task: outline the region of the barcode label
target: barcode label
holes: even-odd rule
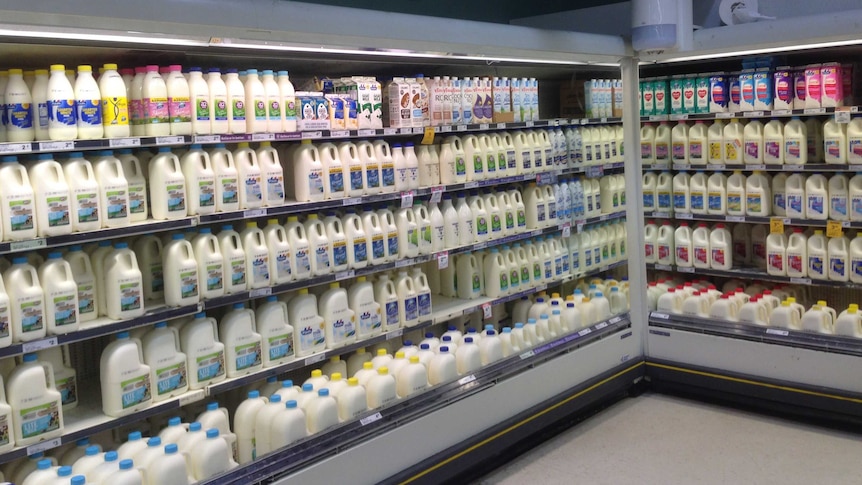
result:
[[[140,138],[119,138],[115,139],[109,139],[109,147],[137,147],[141,145],[141,141]]]
[[[784,330],[769,328],[770,329],[766,329],[766,333],[769,334],[783,336],[788,336],[789,332],[785,330]]]
[[[44,151],[49,151],[70,150],[74,149],[74,141],[56,141],[52,142],[39,142],[39,150]]]
[[[185,141],[183,136],[164,136],[156,138],[156,145],[174,145],[181,144]]]
[[[57,337],[53,337],[45,339],[23,343],[22,348],[22,353],[30,353],[57,346],[58,342]]]
[[[249,292],[249,298],[259,298],[264,296],[268,296],[272,294],[272,287],[266,287],[264,288],[254,289]]]
[[[306,366],[314,364],[323,361],[325,358],[325,353],[321,352],[323,353],[316,354],[309,357],[305,359],[305,364]]]
[[[382,419],[382,414],[378,412],[374,414],[360,419],[360,423],[363,427],[364,426],[368,425]]]
[[[476,378],[474,374],[469,374],[471,375],[466,376],[458,380],[459,385],[462,385],[467,384],[476,380]]]

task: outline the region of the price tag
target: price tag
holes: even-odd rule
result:
[[[592,331],[590,328],[585,328],[578,332],[579,337],[580,336],[584,336],[589,334],[593,332]]]
[[[343,199],[343,206],[348,206],[357,205],[362,203],[362,197],[352,197],[354,198],[349,198]]]
[[[202,144],[207,143],[216,143],[220,142],[220,135],[194,135],[193,138],[193,142]]]
[[[250,218],[266,216],[267,214],[267,209],[259,208],[261,209],[251,209],[243,211],[243,217],[247,219]]]
[[[809,278],[791,277],[790,279],[791,283],[797,284],[810,285],[813,281]]]
[[[519,356],[521,360],[522,360],[533,357],[536,354],[531,350],[528,351],[523,353]]]
[[[202,389],[188,392],[184,394],[178,399],[179,405],[181,407],[203,400],[206,396],[206,392]]]
[[[581,220],[582,221],[577,221],[576,226],[576,232],[580,234],[581,232],[582,234],[585,224],[586,224],[585,221]]]
[[[469,374],[471,375],[466,376],[458,380],[459,385],[463,385],[467,384],[476,380],[476,378],[474,374]]]
[[[496,129],[501,130],[506,128],[506,124],[504,123],[497,123],[496,128]]]
[[[743,117],[748,118],[756,118],[765,116],[763,111],[748,111],[743,113]]]
[[[272,287],[266,287],[264,288],[260,288],[252,290],[248,293],[250,298],[258,298],[271,295],[272,293]]]
[[[55,141],[51,142],[38,142],[39,150],[44,151],[53,151],[70,150],[74,149],[74,141]]]
[[[414,127],[412,130],[412,134],[423,134],[424,132],[424,128],[422,127]],[[433,128],[431,128],[432,130],[433,132]]]
[[[52,338],[43,339],[35,341],[27,342],[22,345],[22,353],[30,353],[53,347],[57,346],[58,342],[57,337],[50,337]]]
[[[448,251],[441,251],[443,252],[437,253],[437,257],[438,269],[442,270],[448,268],[449,264],[449,255]]]
[[[658,319],[666,320],[670,319],[669,314],[657,312],[651,312],[651,317]]]
[[[340,130],[336,131],[331,131],[330,134],[330,138],[346,138],[350,136],[350,131],[348,130]]]
[[[693,214],[687,213],[677,213],[676,216],[677,219],[693,219]]]
[[[118,138],[114,139],[109,139],[109,147],[115,148],[118,147],[137,147],[141,145],[141,141],[140,138]]]
[[[49,440],[32,445],[28,447],[26,452],[28,456],[55,448],[61,446],[61,438],[54,438],[56,439]]]
[[[446,126],[440,126],[440,132],[443,133],[449,133],[452,131],[452,127],[448,125],[444,125]]]
[[[491,318],[492,316],[492,307],[490,303],[485,303],[481,305],[481,307],[483,314],[483,319],[487,320]]]
[[[790,223],[790,219],[777,217],[770,218],[770,234],[782,234],[785,232],[784,225]]]
[[[461,132],[467,131],[467,125],[457,125],[456,127],[456,131]]]
[[[596,165],[598,166],[593,166],[587,167],[585,173],[587,178],[598,178],[604,176],[604,167],[600,165]]]
[[[485,131],[485,130],[489,130],[490,126],[489,124],[485,123],[479,125],[479,129]]]
[[[818,115],[827,113],[825,108],[807,108],[803,110],[803,114],[806,115]]]
[[[412,259],[400,259],[402,260],[397,260],[395,263],[395,267],[398,268],[410,266],[410,265],[414,264],[414,260]]]
[[[534,121],[526,121],[525,124],[525,126],[529,128],[534,126]]]
[[[301,137],[303,139],[318,139],[322,138],[323,135],[321,131],[310,131],[306,132],[302,132]]]
[[[765,170],[767,166],[763,165],[746,165],[746,170]]]
[[[745,217],[743,216],[726,216],[726,221],[731,222],[745,222]]]
[[[840,221],[829,220],[827,221],[826,234],[827,237],[832,238],[843,237],[843,229],[842,225]]]
[[[307,366],[323,361],[325,358],[325,352],[321,352],[321,353],[316,354],[306,358],[304,362],[305,365]]]
[[[398,133],[398,129],[396,128],[384,128],[383,130],[383,134],[384,136],[388,136],[397,135]]]
[[[374,414],[360,419],[360,423],[363,427],[364,426],[368,425],[382,419],[382,414],[378,412]]]
[[[441,202],[443,193],[446,189],[442,186],[431,187],[431,196],[429,202],[432,203],[437,203]]]
[[[349,271],[345,271],[337,273],[336,272],[335,278],[339,281],[349,279],[354,277],[355,275],[355,270],[347,270]]]
[[[479,187],[479,182],[477,181],[472,181],[464,184],[464,189],[471,189]]]
[[[397,338],[402,336],[403,334],[404,329],[403,328],[399,328],[386,334],[386,340],[389,340]]]
[[[434,127],[425,127],[423,137],[421,141],[421,145],[429,145],[433,144],[435,137],[435,131]]]
[[[609,325],[608,322],[601,322],[595,326],[596,330],[600,330],[605,328]]]
[[[789,332],[786,330],[777,329],[773,328],[769,328],[765,330],[767,334],[782,336],[788,336]]]
[[[34,239],[21,241],[10,242],[10,251],[20,251],[37,249],[46,247],[47,243],[46,239],[42,238],[38,239]]]
[[[792,114],[792,110],[775,110],[771,112],[773,116],[789,116]]]
[[[621,321],[623,317],[617,316],[613,317],[607,322],[612,325],[617,323]]]
[[[721,112],[715,114],[715,118],[718,119],[729,119],[733,117],[735,113],[729,112]]]
[[[156,138],[156,145],[174,145],[183,144],[185,140],[183,136],[164,136]]]
[[[670,119],[675,121],[678,120],[688,120],[690,115],[686,114],[675,114],[670,116]]]
[[[693,273],[695,272],[695,268],[691,267],[679,267],[676,269],[680,272],[687,273]]]
[[[400,208],[411,208],[413,205],[414,191],[401,192],[401,203]]]
[[[28,143],[0,143],[0,153],[4,154],[26,152],[30,152],[32,144]]]
[[[487,248],[488,243],[486,242],[480,242],[473,245],[473,249],[474,251],[483,249]]]
[[[798,172],[803,170],[803,166],[801,165],[790,165],[784,164],[786,165],[782,166],[782,171],[793,172]]]
[[[372,129],[361,129],[363,130],[358,130],[357,135],[360,137],[371,137],[376,135],[376,130]]]
[[[563,225],[562,232],[562,237],[565,238],[569,238],[571,235],[571,223],[567,223]]]
[[[402,134],[412,134],[413,132],[413,128],[411,127],[403,127],[405,128],[400,128],[399,133]]]
[[[834,118],[837,123],[845,124],[851,122],[851,114],[848,108],[837,108],[834,114]]]

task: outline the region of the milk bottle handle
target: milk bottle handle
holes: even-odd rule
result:
[[[215,319],[209,319],[209,322],[212,327],[213,333],[213,337],[214,341],[219,341],[218,327],[216,322]]]
[[[284,321],[286,325],[290,325],[290,323],[288,317],[288,313],[287,304],[281,301],[277,301],[277,303],[282,310]]]
[[[42,361],[38,361],[39,365],[43,368],[46,378],[46,380],[49,389],[56,389],[54,371],[53,367],[51,363]]]
[[[168,330],[173,334],[174,340],[174,347],[175,351],[180,351],[181,347],[179,331],[176,327],[167,326]]]
[[[256,321],[256,316],[255,312],[251,310],[247,310],[250,316],[251,324],[252,331],[256,333],[257,332]]]
[[[125,179],[126,178],[124,170],[122,166],[122,164],[119,159],[112,159],[109,166],[113,166],[115,170],[115,175],[116,177]]]

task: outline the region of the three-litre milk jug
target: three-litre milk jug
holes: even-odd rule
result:
[[[330,283],[330,288],[320,296],[318,314],[324,319],[324,330],[327,349],[339,348],[356,341],[356,328],[355,324],[356,318],[353,311],[350,307],[347,291],[340,287],[339,283]]]
[[[246,266],[248,274],[248,289],[254,289],[270,286],[272,276],[270,272],[270,254],[263,231],[258,228],[256,222],[252,221],[248,221],[245,228],[240,235],[246,258]]]
[[[64,425],[61,394],[55,389],[54,373],[50,364],[46,362],[38,362],[36,354],[30,353],[23,356],[22,363],[15,368],[9,376],[6,386],[8,393],[8,402],[12,409],[11,434],[17,446],[26,446],[60,436],[63,432]]]
[[[239,204],[241,209],[252,209],[264,206],[264,183],[262,171],[257,156],[256,152],[249,147],[248,143],[239,143],[236,150],[233,155],[239,177]],[[311,176],[305,173],[305,177],[299,178],[295,171],[296,180],[306,180]],[[304,150],[298,149],[297,154]],[[319,172],[317,172],[319,182]]]
[[[143,360],[149,367],[151,374],[151,381],[154,386],[153,401],[158,402],[181,394],[187,391],[189,387],[187,376],[187,359],[186,354],[181,352],[179,332],[176,328],[168,327],[166,322],[159,322],[148,332],[144,336],[141,342],[143,350]]]
[[[130,222],[139,222],[147,220],[148,216],[149,201],[146,174],[142,168],[142,162],[137,156],[133,155],[131,149],[122,149],[117,152],[117,157],[122,165],[124,176],[128,185],[129,211]]]
[[[183,156],[181,165],[187,182],[187,194],[188,214],[195,215],[212,213],[216,211],[216,178],[209,154],[202,149],[201,145],[193,144]]]
[[[82,152],[74,152],[69,154],[69,158],[63,164],[64,175],[70,190],[69,215],[73,232],[101,229],[104,210],[101,205],[100,188],[92,164],[84,158]]]
[[[46,335],[44,294],[35,268],[29,264],[26,257],[15,257],[12,266],[6,270],[3,276],[11,310],[9,314],[11,325],[11,332],[12,340],[16,342],[26,342],[42,338]]]
[[[723,156],[724,163],[728,165],[739,165],[743,164],[744,146],[744,129],[742,125],[738,120],[734,118],[723,128],[723,141],[724,145]]]
[[[727,181],[727,214],[735,216],[744,216],[746,213],[746,186],[747,178],[739,171],[734,171]]]
[[[665,121],[661,121],[655,132],[655,165],[669,168],[671,164],[671,126]],[[586,144],[586,135],[585,137],[585,146]]]
[[[841,221],[845,221],[850,220],[850,213],[847,209],[851,208],[849,192],[849,182],[847,177],[843,174],[836,174],[829,179],[828,184],[828,199],[829,203],[828,214],[829,219]]]
[[[221,252],[224,260],[225,268],[225,293],[229,294],[247,290],[249,286],[250,272],[241,236],[234,230],[232,225],[225,225],[217,236]]]
[[[688,131],[688,151],[689,163],[692,165],[706,165],[708,162],[708,126],[701,120],[697,120],[692,128]]]
[[[772,212],[772,195],[770,190],[768,178],[762,173],[758,171],[754,171],[746,180],[746,185],[745,196],[746,200],[745,205],[746,214],[752,216],[768,217]]]
[[[120,332],[115,339],[103,350],[100,361],[100,369],[103,413],[112,417],[119,417],[131,414],[150,405],[153,401],[153,383],[150,367],[144,364],[143,351],[139,340],[131,338],[128,332]]]
[[[255,318],[258,330],[262,339],[262,354],[264,367],[269,367],[286,362],[294,358],[294,341],[293,328],[288,322],[287,304],[280,301],[273,295],[267,297],[266,302],[258,306],[255,311]]]
[[[197,263],[200,295],[202,299],[209,299],[224,295],[225,291],[225,267],[224,258],[221,252],[218,240],[212,233],[210,227],[201,229],[199,234],[192,241],[193,252]]]
[[[294,344],[295,354],[297,358],[325,350],[326,344],[324,320],[318,313],[317,297],[309,293],[307,288],[299,289],[299,293],[288,302],[288,320],[294,327]]]
[[[239,175],[234,161],[233,154],[226,148],[224,144],[217,144],[209,151],[209,156],[215,180],[215,190],[214,195],[216,212],[225,212],[234,211],[239,209]]]
[[[681,121],[671,130],[671,156],[672,164],[676,165],[689,163],[689,127],[685,121]]]
[[[66,234],[72,232],[70,208],[70,188],[67,184],[62,166],[49,154],[38,154],[38,162],[30,168],[29,177],[34,195],[35,209],[35,220],[38,224],[37,231],[38,235],[42,237]]]
[[[187,354],[189,373],[189,389],[200,389],[208,385],[225,379],[225,346],[219,340],[216,319],[207,317],[205,313],[199,313],[194,316],[194,320],[184,325],[180,331],[181,348]]]
[[[149,172],[150,206],[153,218],[157,220],[167,220],[183,218],[187,216],[186,191],[186,181],[178,158],[171,151],[169,147],[159,147],[159,153],[149,162]]]
[[[802,165],[808,162],[808,137],[806,124],[801,121],[799,117],[792,117],[791,121],[785,124],[784,129],[784,164]]]
[[[116,320],[133,318],[143,315],[145,311],[142,278],[135,256],[126,243],[117,243],[114,250],[107,254],[104,261],[105,275],[105,289],[104,296],[106,304],[106,313],[108,317]]]
[[[78,287],[71,267],[67,261],[62,258],[62,252],[53,252],[48,255],[47,261],[39,267],[38,275],[43,287],[45,302],[45,322],[47,333],[52,335],[63,334],[77,330],[79,326],[78,311],[79,304],[78,297]]]
[[[820,174],[812,174],[805,180],[805,213],[808,219],[823,220],[827,219],[829,215],[829,202],[828,183],[826,177]]]
[[[163,243],[157,235],[147,235],[136,239],[134,246],[134,252],[142,275],[143,291],[144,298],[148,301],[164,299],[163,249]],[[111,250],[109,241],[105,241],[104,249],[101,247],[92,253],[91,258],[94,274],[104,273],[104,258]],[[104,280],[96,279],[98,309],[101,314],[106,313],[105,291]]]
[[[191,243],[184,238],[183,234],[174,234],[171,242],[164,247],[163,254],[163,271],[165,294],[165,303],[169,306],[176,307],[195,304],[200,300],[200,274],[198,270],[198,263]]]
[[[311,251],[305,230],[305,226],[299,222],[297,216],[289,216],[285,228],[291,253],[290,262],[290,267],[293,272],[293,277],[298,280],[307,278],[311,276]]]
[[[2,206],[0,210],[0,217],[3,223],[3,239],[15,241],[35,238],[37,234],[37,216],[35,206],[34,193],[26,169],[20,164],[16,156],[4,156],[0,165],[0,202]]]
[[[724,164],[724,129],[725,125],[722,120],[715,120],[709,127],[707,133],[708,150],[707,157],[707,163],[715,165]]]
[[[272,207],[283,206],[285,199],[284,175],[282,165],[279,159],[278,152],[272,147],[270,142],[264,140],[261,144],[256,153],[261,172],[263,202],[265,206]]]
[[[829,119],[823,125],[823,136],[824,158],[825,163],[830,164],[847,164],[847,139],[846,124],[839,123],[833,119]]]
[[[90,258],[82,249],[80,245],[73,245],[64,257],[69,264],[77,287],[78,307],[78,318],[79,322],[93,321],[98,315],[97,309],[98,307],[97,299],[101,297],[96,293],[96,277],[92,267]],[[8,297],[5,297],[5,301],[2,300],[6,294],[5,289],[0,294],[0,308],[5,307],[8,309]],[[0,316],[0,321],[2,321],[3,316]]]
[[[261,342],[261,336],[256,330],[255,315],[252,310],[245,308],[244,303],[236,303],[231,311],[225,314],[219,323],[219,335],[225,346],[225,359],[227,370],[227,377],[236,377],[246,375],[262,369]]]
[[[763,163],[770,165],[783,164],[785,152],[784,125],[780,120],[773,119],[764,126],[763,133]]]
[[[760,164],[764,163],[764,125],[758,120],[751,120],[744,128],[743,132],[744,146],[744,153],[743,160],[745,164]]]

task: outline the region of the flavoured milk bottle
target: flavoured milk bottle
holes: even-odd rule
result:
[[[189,374],[189,389],[199,389],[225,379],[225,346],[219,340],[216,319],[207,317],[205,313],[199,313],[194,316],[194,320],[184,325],[180,332],[181,349],[187,354]]]
[[[10,374],[6,386],[8,402],[12,409],[11,430],[10,435],[17,446],[26,446],[60,436],[64,428],[62,404],[62,395],[55,389],[54,373],[50,364],[46,362],[38,362],[36,353],[24,354],[21,363]]]
[[[143,135],[148,136],[166,136],[171,134],[170,121],[170,116],[167,87],[164,79],[159,74],[158,66],[152,65],[146,66],[146,74],[143,80],[142,87],[142,116],[141,120],[144,127]]]
[[[227,150],[224,144],[216,144],[213,149],[209,151],[209,156],[215,180],[215,193],[214,195],[216,212],[225,212],[234,211],[239,209],[239,189],[238,172],[231,152]]]
[[[180,219],[187,216],[186,191],[186,181],[178,158],[171,151],[169,147],[160,147],[158,155],[151,160],[149,164],[150,202],[153,219],[160,220]]]
[[[198,269],[198,263],[191,243],[184,238],[183,234],[174,234],[171,242],[164,247],[163,254],[163,273],[165,293],[165,303],[169,306],[176,307],[195,304],[200,301],[200,277]]]
[[[158,402],[182,394],[188,390],[189,384],[187,378],[187,359],[185,354],[180,351],[180,339],[178,330],[167,326],[167,322],[159,322],[148,332],[144,336],[141,342],[143,353],[143,361],[149,366],[151,374],[151,381],[154,386],[153,401]]]
[[[261,336],[256,330],[255,315],[252,310],[245,308],[244,303],[236,303],[231,311],[225,314],[219,323],[219,335],[225,346],[225,359],[227,370],[227,377],[237,377],[252,373],[262,368],[261,344]]]
[[[153,383],[150,367],[144,364],[143,351],[139,340],[131,338],[128,332],[122,332],[103,350],[100,361],[100,369],[103,411],[107,416],[118,417],[128,415],[150,405],[153,401]]]
[[[71,199],[69,186],[66,181],[62,166],[49,154],[40,154],[36,157],[38,161],[30,167],[29,176],[34,194],[35,208],[35,219],[38,224],[37,231],[38,235],[42,237],[69,234],[72,230],[70,208]]]
[[[207,227],[201,229],[199,234],[192,241],[193,251],[197,264],[199,283],[199,289],[202,299],[209,299],[224,295],[225,289],[225,264],[218,240],[212,233],[211,228]]]

